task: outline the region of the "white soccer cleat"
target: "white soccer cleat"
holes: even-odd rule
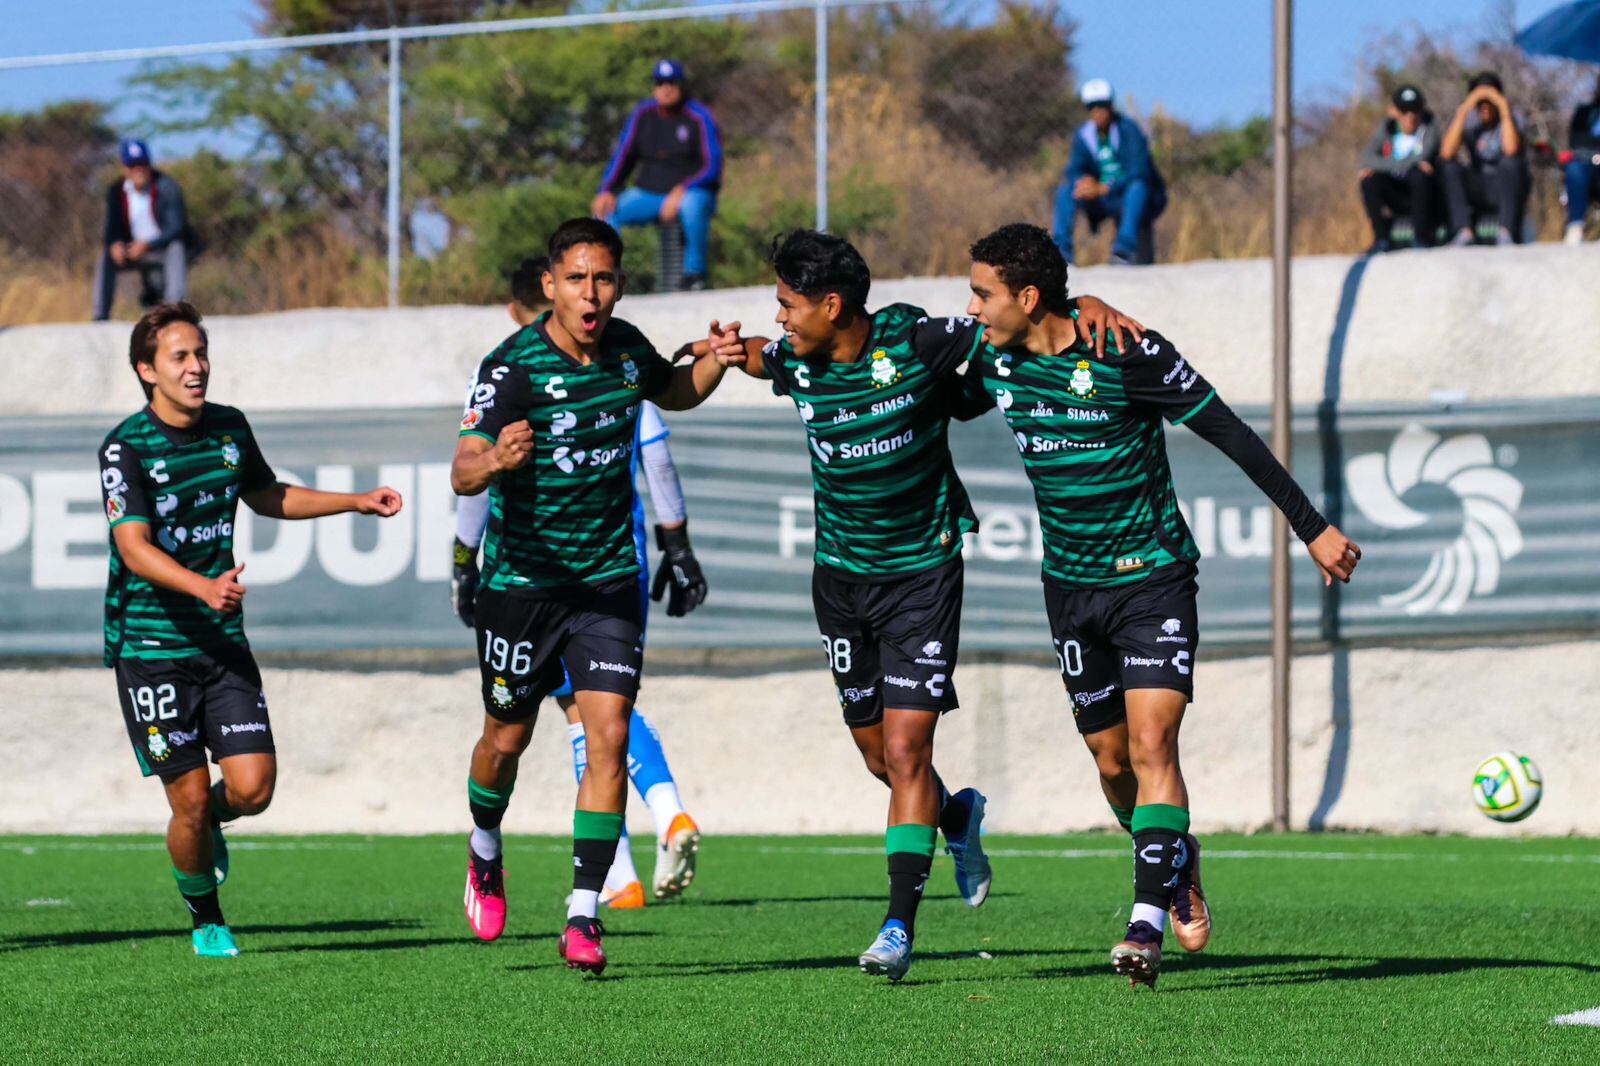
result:
[[[897,920],[885,924],[870,947],[857,959],[863,973],[890,977],[893,982],[903,978],[911,965],[912,953],[911,943],[903,926]]]
[[[687,813],[679,813],[674,818],[666,834],[658,843],[653,883],[654,896],[658,899],[666,899],[678,896],[687,889],[695,877],[697,852],[701,841],[701,834],[696,823]]]

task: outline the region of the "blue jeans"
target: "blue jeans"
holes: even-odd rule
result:
[[[681,202],[679,217],[685,236],[684,273],[704,277],[707,273],[707,259],[711,221],[716,209],[716,195],[706,188],[688,189]],[[616,210],[608,222],[619,227],[657,224],[666,194],[650,192],[631,186],[618,196]]]
[[[1600,199],[1600,166],[1586,159],[1582,160],[1574,159],[1565,166],[1565,187],[1567,206],[1567,218],[1569,223],[1583,223],[1589,205],[1596,199]]]
[[[1113,246],[1113,253],[1134,260],[1140,249],[1140,236],[1164,210],[1167,200],[1165,191],[1153,189],[1151,183],[1143,179],[1133,179],[1105,196],[1091,199],[1074,198],[1072,187],[1064,182],[1059,188],[1056,201],[1054,225],[1054,239],[1070,263],[1073,259],[1075,213],[1082,211],[1093,233],[1107,217],[1117,219],[1117,232]]]

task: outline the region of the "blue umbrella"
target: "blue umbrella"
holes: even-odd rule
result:
[[[1553,10],[1518,33],[1514,40],[1526,53],[1600,63],[1600,0],[1576,0]]]

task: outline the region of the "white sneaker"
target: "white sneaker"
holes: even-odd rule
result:
[[[1568,245],[1577,245],[1583,242],[1585,224],[1578,222],[1568,223],[1564,231],[1563,242]]]
[[[653,881],[653,889],[656,899],[667,899],[681,894],[693,881],[696,871],[696,858],[701,836],[698,826],[686,812],[675,816],[665,837],[659,839]]]
[[[1495,242],[1497,246],[1508,246],[1515,244],[1515,239],[1510,229],[1502,226],[1498,228]]]
[[[912,958],[911,944],[903,927],[898,921],[884,925],[873,944],[857,959],[862,972],[872,975],[888,976],[892,981],[899,981],[908,971]]]

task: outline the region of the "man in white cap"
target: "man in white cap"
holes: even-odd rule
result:
[[[1077,213],[1083,212],[1093,233],[1107,217],[1116,220],[1117,231],[1109,261],[1114,265],[1148,264],[1154,261],[1152,224],[1167,205],[1166,185],[1152,158],[1145,134],[1133,120],[1115,111],[1115,91],[1108,81],[1097,77],[1082,84],[1079,97],[1090,115],[1073,140],[1071,155],[1057,196],[1053,237],[1070,264],[1074,261],[1073,232]]]

